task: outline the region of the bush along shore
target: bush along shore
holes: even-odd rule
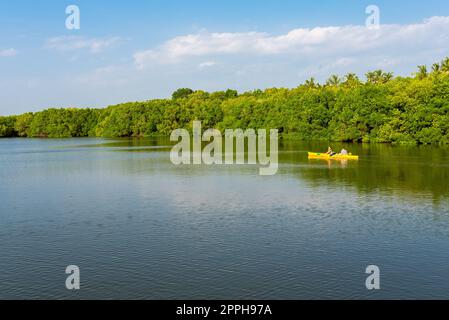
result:
[[[342,77],[333,74],[325,84],[319,84],[313,78],[294,89],[273,88],[242,93],[232,90],[209,93],[185,88],[175,91],[171,99],[161,99],[120,104],[101,109],[53,108],[38,112],[19,115],[0,117],[0,137],[44,137],[53,138],[76,137],[141,137],[159,135],[169,135],[173,129],[184,128],[191,129],[193,120],[201,120],[204,127],[221,129],[278,129],[282,138],[355,142],[370,142],[408,144],[449,144],[449,57],[440,63],[436,63],[430,68],[421,65],[411,77],[395,77],[390,73],[379,70],[366,73],[366,80],[362,81],[353,73]]]

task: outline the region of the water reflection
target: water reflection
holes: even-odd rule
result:
[[[207,166],[203,165],[175,166],[169,160],[170,141],[166,138],[145,139],[70,139],[66,140],[12,139],[0,140],[0,241],[1,245],[0,266],[0,298],[32,298],[237,299],[386,298],[448,298],[448,253],[449,225],[447,149],[435,147],[402,148],[383,145],[332,145],[335,151],[342,147],[360,156],[360,161],[308,160],[306,152],[327,150],[327,143],[280,141],[279,155],[280,167],[277,176],[259,176],[259,165]],[[64,289],[64,267],[75,262],[80,264],[86,285],[76,297]],[[364,288],[364,268],[373,262],[381,266],[386,288],[375,295]]]
[[[399,196],[429,196],[437,202],[449,195],[449,150],[443,147],[421,146],[403,147],[378,144],[350,144],[336,143],[331,146],[336,150],[345,149],[360,156],[360,161],[334,160],[308,160],[307,151],[319,152],[327,149],[328,142],[308,142],[286,141],[280,140],[279,151],[279,174],[287,174],[306,182],[312,187],[322,185],[350,185],[360,192],[364,193],[377,192],[392,192]],[[27,152],[66,152],[73,151],[102,152],[106,151],[115,152],[140,153],[142,158],[135,158],[134,169],[140,172],[150,172],[154,170],[170,172],[181,172],[185,171],[202,175],[217,171],[229,174],[257,174],[257,166],[246,165],[222,166],[206,166],[174,167],[169,160],[169,151],[174,144],[166,136],[142,139],[137,138],[109,139],[39,140],[42,148],[27,150]]]

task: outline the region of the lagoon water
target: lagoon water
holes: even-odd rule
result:
[[[347,149],[361,156],[358,162],[307,160],[307,151],[326,150],[327,144],[308,142],[280,142],[280,169],[276,176],[259,176],[258,166],[173,166],[169,159],[170,142],[166,139],[0,139],[0,298],[38,299],[113,299],[264,299],[449,298],[449,149],[436,147],[395,147],[383,145],[345,145]],[[365,286],[365,267],[373,264],[379,266],[381,273],[381,290],[369,292]],[[81,291],[68,291],[65,287],[67,265],[79,265],[81,272]],[[336,143],[335,150],[344,146]]]

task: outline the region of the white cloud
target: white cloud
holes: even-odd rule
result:
[[[2,50],[0,48],[0,57],[12,57],[17,55],[17,52],[14,48],[11,48]]]
[[[183,62],[190,59],[219,56],[237,56],[254,58],[284,56],[289,55],[301,58],[316,58],[331,57],[336,61],[340,60],[340,65],[349,65],[360,54],[388,54],[389,50],[394,57],[400,54],[422,52],[426,50],[438,50],[442,53],[449,48],[449,17],[433,17],[420,23],[403,25],[394,24],[390,25],[383,25],[377,30],[369,29],[364,26],[338,26],[294,29],[287,33],[277,36],[259,32],[233,33],[211,33],[205,32],[176,37],[155,48],[138,52],[134,56],[134,62],[140,68],[162,64],[170,64]]]
[[[272,87],[295,87],[308,78],[314,77],[322,83],[332,74],[343,75],[351,71],[362,77],[366,72],[380,68],[393,72],[397,75],[409,75],[416,70],[417,65],[429,65],[449,55],[449,17],[434,17],[418,23],[403,25],[384,25],[378,30],[370,30],[363,26],[339,26],[295,29],[280,35],[258,32],[228,33],[211,33],[205,32],[173,38],[157,46],[136,53],[131,64],[128,59],[99,61],[112,66],[88,65],[84,68],[74,67],[73,72],[52,72],[28,83],[18,75],[13,75],[3,81],[0,96],[5,105],[16,106],[23,112],[29,111],[30,106],[94,106],[99,107],[119,102],[143,100],[170,96],[175,89],[182,87],[212,91],[230,88],[242,91]],[[54,50],[74,51],[73,57],[79,59],[81,53],[100,52],[126,39],[110,38],[60,37],[47,40],[46,45]],[[8,49],[6,55],[15,55],[15,50]],[[11,113],[20,113],[15,108]],[[136,66],[143,68],[136,72]]]
[[[201,68],[206,68],[211,67],[216,65],[217,63],[213,61],[206,61],[199,64],[200,69]]]
[[[77,36],[61,36],[52,38],[46,40],[45,47],[50,49],[54,49],[60,51],[71,51],[86,50],[94,54],[102,52],[102,51],[115,45],[120,41],[120,37],[96,38],[89,38]]]

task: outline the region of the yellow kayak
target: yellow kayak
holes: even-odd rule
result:
[[[328,160],[332,159],[339,160],[359,160],[359,156],[356,155],[352,155],[350,152],[348,155],[336,154],[332,156],[328,155],[330,154],[322,153],[317,153],[309,152],[308,154],[308,158],[311,159],[323,159]]]

